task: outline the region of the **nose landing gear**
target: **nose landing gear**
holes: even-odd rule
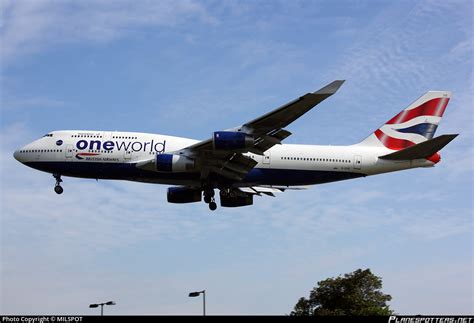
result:
[[[57,194],[61,194],[63,193],[63,189],[61,185],[59,184],[62,182],[61,175],[57,174],[53,174],[53,176],[56,180],[56,184],[55,185],[54,190]]]

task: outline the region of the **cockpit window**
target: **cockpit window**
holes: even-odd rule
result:
[[[53,135],[51,134],[46,134],[42,137],[53,137]]]

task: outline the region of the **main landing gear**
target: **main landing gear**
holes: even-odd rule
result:
[[[61,185],[59,184],[62,182],[61,175],[57,174],[53,174],[53,176],[56,180],[56,184],[55,185],[54,190],[57,194],[61,194],[63,193],[63,189]]]
[[[213,211],[217,209],[217,204],[216,204],[214,196],[215,196],[215,193],[213,189],[205,189],[204,192],[204,202],[208,204],[211,211]]]
[[[215,201],[211,201],[209,204],[209,208],[212,212],[213,211],[217,209],[217,203],[216,205]]]

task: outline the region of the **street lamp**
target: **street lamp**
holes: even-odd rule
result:
[[[189,297],[198,297],[202,292],[203,296],[203,316],[207,315],[206,314],[205,297],[205,290],[201,291],[198,291],[189,293]]]
[[[103,316],[103,306],[106,305],[115,305],[117,304],[113,301],[109,301],[104,303],[91,304],[90,303],[89,308],[98,308],[96,307],[101,306],[101,316]]]

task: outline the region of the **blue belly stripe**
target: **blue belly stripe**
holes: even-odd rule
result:
[[[71,161],[67,162],[29,162],[24,164],[35,169],[54,174],[60,174],[64,176],[99,179],[132,180],[132,181],[162,183],[171,184],[176,180],[176,185],[180,185],[185,181],[191,181],[200,182],[200,174],[186,172],[180,173],[154,172],[138,169],[135,164],[125,163],[110,163],[80,162]],[[310,170],[278,169],[257,168],[253,168],[241,182],[259,185],[279,185],[285,186],[321,184],[367,176],[365,174],[349,172]]]

